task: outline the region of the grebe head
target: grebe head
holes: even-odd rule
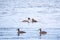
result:
[[[27,19],[30,20],[30,18]]]
[[[42,31],[40,27],[39,31],[40,29],[40,33]]]
[[[19,31],[19,27],[17,30]]]
[[[32,20],[34,20],[33,17]]]
[[[36,22],[35,21],[32,17],[32,22]]]

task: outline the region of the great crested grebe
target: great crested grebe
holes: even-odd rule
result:
[[[40,33],[40,36],[47,34],[47,32],[46,31],[42,31],[41,27],[39,30],[40,30],[39,35]]]
[[[25,33],[27,32],[21,31],[20,31],[18,27],[17,32],[19,37],[19,35]]]
[[[38,21],[32,18],[32,24],[34,22],[38,22]]]
[[[24,20],[21,22],[28,22],[29,23],[30,18],[27,19],[29,20]]]

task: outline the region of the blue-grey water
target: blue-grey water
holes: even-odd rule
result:
[[[39,40],[40,39],[39,30],[37,29],[29,29],[25,28],[23,29],[26,33],[25,34],[21,34],[19,37],[17,34],[17,29],[15,28],[0,28],[0,40],[20,40],[18,39],[23,40],[28,40],[32,39],[30,40],[34,39]],[[44,28],[46,29],[42,29],[44,30],[48,33],[46,35],[42,35],[41,38],[42,39],[46,40],[44,39],[49,40],[60,40],[60,28]]]
[[[0,0],[0,40],[60,40],[60,0]],[[29,16],[32,20],[32,18],[33,18],[39,22],[33,23],[32,24],[31,19],[30,22],[28,23],[24,23],[21,21],[26,19],[26,21]],[[21,34],[19,37],[17,34],[17,28],[20,28],[21,30],[27,32],[25,34]],[[48,33],[46,35],[42,35],[40,38],[39,29],[40,28],[42,28],[42,31],[46,31]]]

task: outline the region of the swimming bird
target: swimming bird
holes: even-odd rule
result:
[[[17,31],[19,37],[20,34],[26,33],[27,32],[21,31],[18,29],[20,28],[17,29],[18,33]]]
[[[34,22],[38,22],[38,21],[32,18],[32,24]]]
[[[21,22],[28,22],[29,23],[30,18],[27,19],[29,20],[24,20]]]
[[[41,35],[39,36],[45,35],[48,33],[46,31],[42,31],[41,27],[39,30],[40,30],[39,34]]]

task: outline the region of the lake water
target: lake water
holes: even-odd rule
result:
[[[0,0],[0,40],[60,40],[60,0]],[[26,19],[26,21],[28,17],[32,19],[33,18],[39,22],[33,23],[32,24],[31,19],[29,23],[24,23],[21,21]],[[17,34],[17,28],[20,28],[21,30],[27,32],[25,34],[21,34],[19,37]],[[42,35],[40,38],[39,29],[40,28],[42,28],[42,30],[47,32],[47,34],[46,35]]]
[[[39,34],[39,30],[37,29],[31,29],[23,28],[23,29],[26,33],[25,34],[21,34],[19,37],[17,34],[17,29],[15,28],[0,28],[0,40],[20,40],[18,39],[23,40],[28,40],[32,39],[39,40],[45,39],[43,40],[47,39],[45,40],[60,40],[60,28],[48,28],[42,29],[48,33],[45,35],[43,35],[42,34],[41,39],[40,38]]]

